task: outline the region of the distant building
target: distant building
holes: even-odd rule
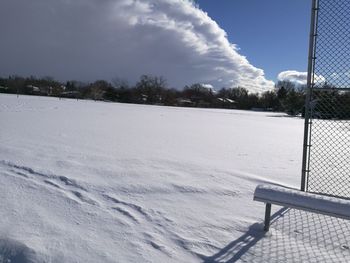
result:
[[[177,106],[189,107],[193,107],[194,106],[194,102],[190,101],[192,100],[182,98],[178,98],[177,101]]]
[[[7,87],[0,86],[0,93],[8,93],[9,92],[9,88]]]
[[[64,91],[66,92],[61,92],[60,95],[60,97],[67,98],[79,98],[80,96],[80,92],[78,91]]]
[[[221,97],[217,99],[217,104],[220,108],[224,108],[235,109],[237,106],[237,102],[231,99],[227,98],[221,98]]]
[[[42,95],[41,92],[40,88],[32,85],[27,85],[26,88],[28,93],[34,95]]]

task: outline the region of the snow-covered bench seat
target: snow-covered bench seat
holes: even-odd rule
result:
[[[272,185],[258,185],[255,190],[254,196],[254,200],[263,202],[266,204],[265,217],[265,223],[264,230],[267,231],[269,230],[271,211],[271,205],[274,204],[278,205],[312,212],[336,217],[346,219],[350,219],[350,200],[341,199],[339,198],[305,192],[294,189]]]

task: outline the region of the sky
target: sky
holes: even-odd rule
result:
[[[307,67],[309,32],[311,5],[311,0],[223,0],[219,1],[203,0],[197,0],[199,7],[208,12],[209,16],[217,22],[227,33],[229,41],[236,44],[240,49],[239,53],[247,57],[252,64],[260,68],[264,69],[266,77],[275,81],[280,72],[290,70],[305,72]]]
[[[0,1],[0,76],[6,76],[15,74],[25,76],[33,75],[38,77],[49,76],[62,81],[69,80],[92,81],[99,79],[112,80],[117,78],[125,80],[132,84],[143,74],[162,76],[167,80],[169,86],[180,89],[186,85],[200,83],[218,89],[222,87],[244,87],[253,92],[261,92],[273,89],[276,80],[288,80],[304,83],[306,78],[307,53],[310,7],[311,1],[301,0],[222,0],[218,1],[206,0],[197,0],[195,4],[188,0],[4,0]]]

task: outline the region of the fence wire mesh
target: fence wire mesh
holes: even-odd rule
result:
[[[350,198],[350,79],[350,0],[314,0],[314,13],[315,17],[313,26],[313,50],[310,58],[312,67],[309,73],[310,95],[307,100],[308,115],[306,115],[307,137],[306,153],[307,159],[304,168],[307,191],[319,193],[346,198]]]

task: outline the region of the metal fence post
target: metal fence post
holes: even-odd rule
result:
[[[311,91],[314,81],[313,70],[314,72],[315,52],[315,48],[317,25],[316,27],[317,22],[318,0],[312,0],[311,20],[310,25],[309,49],[308,56],[308,62],[307,83],[305,103],[304,139],[303,144],[302,170],[301,191],[306,191],[306,181],[308,170],[308,163],[307,165],[309,151],[308,149],[310,146],[309,136],[310,114]]]

